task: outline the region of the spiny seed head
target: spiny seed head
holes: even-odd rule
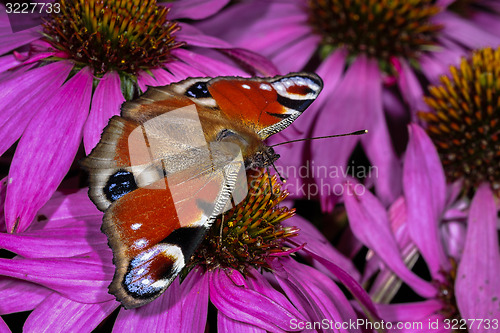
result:
[[[429,96],[425,97],[425,101],[434,110],[430,112],[420,112],[419,117],[427,122],[427,131],[436,146],[449,181],[460,179],[464,180],[465,189],[476,187],[483,182],[489,182],[494,190],[500,191],[500,48],[496,49],[486,48],[474,52],[469,60],[463,57],[458,67],[450,66],[450,76],[442,76],[440,80],[441,85],[429,87]]]
[[[60,0],[61,13],[53,13],[43,25],[45,39],[56,49],[62,51],[82,67],[88,65],[93,67],[96,75],[101,75],[108,71],[113,70],[134,74],[140,69],[154,68],[173,59],[170,51],[183,44],[176,42],[173,35],[179,28],[177,24],[165,19],[169,9],[157,5],[155,0],[138,1],[112,0],[108,1],[100,0],[93,0],[89,1],[77,0],[72,1]]]
[[[393,57],[416,58],[421,51],[435,44],[434,40],[437,33],[443,28],[429,20],[441,10],[433,0],[309,0],[309,22],[315,32],[321,36],[323,45],[335,48],[344,47],[352,54],[366,54],[379,60],[388,61]]]
[[[196,265],[202,265],[209,269],[220,267],[237,269],[244,274],[249,267],[260,268],[268,268],[267,260],[269,256],[285,250],[284,244],[285,240],[298,234],[297,228],[283,226],[281,222],[294,215],[295,210],[277,206],[288,196],[288,192],[281,190],[281,186],[278,184],[275,176],[270,177],[267,172],[260,172],[257,176],[248,176],[248,184],[249,190],[246,199],[216,219],[205,239],[191,260],[188,270]]]

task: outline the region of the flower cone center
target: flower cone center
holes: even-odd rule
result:
[[[425,48],[434,45],[435,34],[442,28],[431,22],[431,18],[441,10],[435,5],[433,0],[309,0],[309,22],[315,32],[321,36],[323,45],[328,45],[334,48],[344,47],[352,54],[364,53],[380,60],[388,60],[393,56],[401,56],[407,58],[414,58]]]
[[[43,24],[45,38],[52,46],[83,66],[89,65],[94,68],[95,74],[99,75],[111,70],[116,70],[134,74],[140,69],[154,68],[161,64],[173,60],[170,51],[182,44],[175,41],[174,33],[180,28],[176,24],[166,19],[168,9],[157,5],[155,0],[137,1],[126,1],[122,0],[110,1],[68,1],[60,0],[61,12],[52,14],[49,20]]]
[[[474,52],[471,59],[462,59],[459,67],[450,67],[450,76],[441,76],[441,85],[430,87],[429,92],[431,96],[425,97],[425,101],[434,111],[426,113],[422,112],[418,115],[428,123],[427,131],[437,148],[449,181],[462,178],[466,188],[476,187],[482,182],[489,182],[496,191],[500,189],[500,54],[500,48],[495,50],[487,48]]]
[[[263,267],[268,267],[266,260],[270,255],[276,254],[285,250],[283,244],[287,238],[297,235],[298,229],[283,226],[280,222],[294,215],[295,210],[277,206],[289,195],[286,191],[282,191],[274,176],[270,178],[267,172],[254,177],[248,176],[248,186],[249,190],[246,199],[227,212],[217,218],[203,242],[191,260],[190,266],[201,264],[209,269],[220,267],[236,269],[243,273],[250,267],[258,268]]]

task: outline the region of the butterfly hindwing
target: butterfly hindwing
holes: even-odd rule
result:
[[[166,289],[189,260],[201,241],[213,221],[226,207],[237,183],[238,176],[241,175],[241,163],[233,162],[214,172],[188,177],[167,178],[145,188],[139,188],[115,201],[105,213],[102,230],[107,235],[114,254],[115,275],[109,289],[126,308],[134,308],[145,304],[157,297]]]

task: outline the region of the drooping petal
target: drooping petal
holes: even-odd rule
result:
[[[0,315],[33,310],[33,309],[51,294],[54,292],[51,290],[36,284],[20,280],[7,278],[2,278],[0,281]]]
[[[243,285],[237,285],[233,280],[243,281],[244,279],[239,272],[234,270],[226,271],[220,269],[213,272],[210,276],[210,299],[217,309],[230,318],[257,326],[272,332],[284,330],[288,330],[290,321],[299,319],[275,301]]]
[[[105,74],[98,84],[93,94],[91,109],[84,127],[83,138],[86,155],[89,154],[99,141],[103,130],[112,116],[120,114],[120,106],[125,100],[121,91],[120,84],[120,79],[119,74],[113,71]]]
[[[236,60],[236,61],[248,66],[250,70],[253,69],[258,75],[267,76],[274,76],[280,74],[278,69],[271,61],[264,57],[258,54],[248,50],[241,48],[230,48],[226,49],[221,49],[220,51]]]
[[[396,155],[389,133],[385,116],[382,107],[382,84],[381,73],[377,61],[360,57],[360,61],[366,61],[366,67],[365,72],[361,73],[358,89],[353,88],[356,92],[360,90],[363,92],[357,98],[364,100],[365,106],[359,109],[357,116],[363,119],[362,127],[357,130],[363,129],[368,130],[367,134],[361,136],[361,142],[371,163],[374,167],[365,173],[367,177],[375,182],[375,191],[384,204],[388,205],[396,199],[401,193],[401,174],[402,172],[399,159]]]
[[[404,162],[403,183],[404,194],[407,203],[408,229],[410,236],[419,249],[427,264],[433,278],[439,278],[439,271],[443,269],[449,269],[450,265],[441,242],[440,234],[438,228],[445,207],[446,197],[446,186],[444,172],[435,147],[423,129],[415,124],[409,126],[410,138]]]
[[[68,258],[30,259],[0,259],[0,274],[6,276],[20,279],[41,285],[56,291],[60,293],[66,297],[75,301],[86,303],[92,303],[108,301],[114,297],[107,293],[107,288],[113,275],[114,268],[111,264],[111,256],[106,254],[106,261],[110,264],[105,266],[99,257],[99,254],[90,254],[87,256]]]
[[[30,43],[31,42],[41,38],[40,26],[13,33],[9,25],[9,20],[7,17],[4,6],[0,6],[1,25],[0,36],[0,55],[4,54],[17,48]]]
[[[497,209],[494,198],[488,184],[483,184],[477,191],[471,204],[468,221],[465,246],[461,260],[459,264],[455,286],[455,293],[459,310],[462,318],[500,319],[500,285],[497,280],[500,275],[500,253],[497,229],[498,224]],[[484,332],[483,327],[473,326],[471,332]]]
[[[225,332],[230,333],[237,332],[260,333],[264,333],[267,331],[253,325],[238,321],[232,319],[226,316],[223,312],[219,311],[217,315],[217,330],[221,333]]]
[[[421,84],[410,66],[407,61],[402,59],[401,62],[401,72],[398,81],[398,85],[403,97],[408,104],[412,113],[412,120],[416,122],[416,111],[424,111],[428,110],[428,106],[426,104],[423,99],[423,89]]]
[[[206,326],[208,310],[209,288],[209,281],[208,274],[198,267],[192,270],[181,284],[181,291],[182,309],[180,319],[180,332],[190,333],[193,332],[204,332]]]
[[[97,209],[95,205],[91,201],[88,196],[88,189],[82,189],[78,191],[70,194],[64,194],[60,192],[55,192],[51,199],[38,211],[38,223],[32,224],[29,230],[33,231],[43,229],[53,229],[63,227],[70,225],[73,226],[75,222],[80,219],[84,219],[89,222],[102,220],[103,213]],[[95,234],[101,234],[100,230],[89,224],[88,237],[95,237]]]
[[[149,85],[150,86],[157,86],[158,84],[154,77],[149,74],[149,73],[142,71],[141,71],[137,73],[137,83],[139,87],[143,93],[147,91]]]
[[[230,0],[184,0],[172,4],[171,9],[168,15],[168,19],[179,19],[181,18],[197,20],[206,18],[216,13],[226,5]]]
[[[20,232],[25,230],[29,225],[38,209],[43,206],[53,193],[69,169],[79,146],[83,126],[89,111],[92,88],[92,74],[88,68],[84,68],[57,90],[36,113],[26,130],[19,143],[10,168],[5,209],[6,222],[9,232]]]
[[[373,250],[384,262],[390,269],[422,296],[427,298],[435,296],[436,290],[431,284],[412,273],[406,266],[403,260],[394,236],[390,228],[388,217],[384,208],[374,195],[367,191],[361,195],[356,194],[352,185],[351,185],[344,195],[345,205],[351,227],[353,232],[368,248]]]
[[[317,48],[321,41],[321,37],[317,35],[306,33],[303,38],[298,38],[289,45],[286,49],[287,52],[279,52],[272,58],[274,63],[276,63],[283,72],[296,71],[305,67],[308,62],[312,57]]]
[[[305,252],[306,251],[317,260],[320,262],[334,274],[344,285],[358,301],[366,311],[367,311],[371,314],[372,318],[378,318],[377,312],[375,307],[369,296],[366,291],[362,288],[360,284],[356,281],[348,274],[339,267],[334,263],[314,252],[309,249],[305,248]]]
[[[2,154],[20,138],[32,118],[35,117],[38,109],[46,100],[46,96],[50,96],[53,92],[60,88],[70,72],[73,66],[68,62],[55,62],[55,63],[27,71],[17,76],[12,80],[4,81],[0,84],[0,97],[2,100],[0,107],[0,155]]]
[[[281,281],[280,285],[290,284],[297,291],[295,296],[287,294],[287,296],[298,298],[302,296],[308,301],[307,311],[313,316],[312,310],[317,306],[316,311],[320,311],[320,320],[314,319],[312,316],[313,321],[320,321],[323,319],[335,322],[345,322],[356,321],[357,316],[349,302],[339,287],[329,278],[325,275],[306,265],[300,264],[289,258],[282,260],[282,268],[288,275],[281,274],[277,271],[276,273]],[[340,332],[360,332],[360,329],[346,330],[344,329]]]
[[[48,297],[30,314],[23,327],[25,332],[91,332],[109,315],[116,309],[119,304],[114,300],[101,303],[89,304],[79,303],[66,298],[56,293],[54,293]]]
[[[326,258],[334,262],[356,280],[360,280],[360,274],[351,261],[330,244],[330,242],[326,239],[322,233],[309,222],[298,215],[297,215],[282,222],[283,225],[291,227],[296,225],[300,230],[299,235],[293,238],[294,241],[298,243],[306,243],[308,248],[317,253],[321,253]],[[322,273],[330,273],[327,269]],[[313,265],[317,262],[313,260]]]
[[[154,332],[159,328],[166,332],[181,332],[181,323],[180,319],[182,314],[181,307],[182,302],[181,295],[181,291],[178,278],[176,279],[161,296],[152,302],[139,308],[120,311],[113,328],[113,332],[136,332],[134,331]]]
[[[427,333],[431,331],[434,332],[449,332],[449,330],[444,330],[443,325],[443,316],[441,315],[435,316],[442,308],[442,303],[438,300],[430,300],[416,303],[392,304],[378,304],[377,309],[385,322],[391,322],[394,329],[400,325],[401,328],[392,330],[389,332],[400,333]]]
[[[73,223],[63,227],[55,228],[46,228],[34,231],[29,230],[19,234],[12,234],[0,233],[0,247],[20,255],[26,258],[64,258],[81,255],[95,251],[104,252],[109,251],[106,236],[99,231],[102,221],[101,219],[89,218],[91,219],[73,219]],[[88,232],[93,229],[97,232]]]
[[[483,30],[476,26],[471,22],[449,11],[440,13],[436,18],[436,21],[443,25],[442,34],[472,49],[500,45],[500,38]]]
[[[185,63],[208,76],[222,76],[227,75],[231,76],[234,75],[245,76],[249,76],[245,72],[235,67],[221,61],[184,49],[179,49],[172,50],[172,54],[174,54]]]
[[[3,319],[4,318],[0,318],[0,332],[5,333],[11,333],[11,330],[10,329]]]
[[[282,306],[298,318],[305,319],[301,313],[291,304],[283,294],[278,291],[256,270],[251,268],[245,280],[245,282],[248,288],[268,297],[273,300],[277,303]]]
[[[323,108],[315,120],[312,137],[346,133],[363,129],[365,125],[364,122],[365,112],[374,106],[361,96],[367,96],[367,91],[359,90],[368,86],[363,83],[368,64],[364,56],[355,60],[350,66],[344,77],[332,94],[326,94],[324,102],[316,107]],[[333,140],[323,140],[310,145],[311,153],[311,158],[314,162],[317,170],[321,167],[336,171],[332,178],[329,172],[328,177],[322,176],[320,172],[315,178],[316,183],[322,186],[322,206],[326,206],[326,200],[334,194],[337,187],[344,182],[347,161],[359,139],[360,138],[353,136],[337,138]],[[345,112],[346,108],[350,112]]]

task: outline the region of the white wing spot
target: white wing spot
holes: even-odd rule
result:
[[[250,86],[246,84],[242,84],[242,87],[245,89],[251,89],[251,87]]]
[[[134,246],[137,248],[141,248],[145,247],[148,243],[148,241],[147,240],[143,238],[144,239],[140,239],[134,242]]]
[[[135,223],[131,225],[131,229],[134,230],[138,230],[141,226],[143,224],[139,223]]]
[[[151,283],[149,279],[146,278],[146,279],[141,280],[141,283],[145,285],[149,285]]]
[[[272,91],[272,87],[268,84],[264,83],[261,83],[259,87],[260,89],[268,91]]]

